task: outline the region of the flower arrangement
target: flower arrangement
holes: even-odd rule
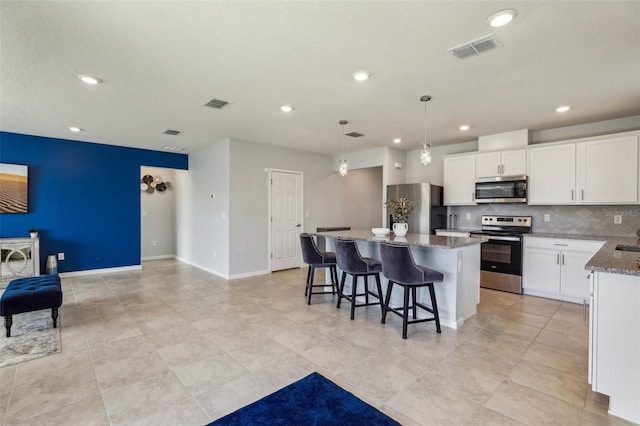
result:
[[[392,217],[394,223],[406,223],[410,214],[411,214],[414,209],[415,205],[413,201],[405,197],[396,199],[393,198],[389,199],[385,204],[388,210]]]

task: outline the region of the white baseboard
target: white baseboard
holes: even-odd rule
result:
[[[160,255],[156,256],[152,256],[142,257],[141,259],[142,261],[151,260],[173,259],[176,259],[176,256],[174,255]]]
[[[212,269],[196,263],[194,262],[189,261],[178,256],[176,256],[175,259],[186,264],[193,266],[220,277],[228,280],[229,279],[229,275]]]
[[[133,271],[142,269],[142,265],[133,265],[131,266],[106,268],[87,270],[68,272],[63,272],[58,275],[62,278],[66,278],[79,276],[92,275],[105,274],[112,273]]]
[[[261,271],[255,271],[246,273],[238,274],[231,275],[229,279],[231,280],[234,279],[245,278],[262,275],[270,274],[272,272],[268,270],[263,270]]]

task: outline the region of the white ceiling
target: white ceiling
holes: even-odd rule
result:
[[[474,140],[479,136],[521,129],[541,130],[640,114],[640,1],[444,1],[193,2],[1,1],[1,81],[0,130],[5,131],[158,150],[164,145],[183,146],[186,154],[213,142],[230,138],[300,149],[330,155],[341,154],[343,138],[338,120],[349,120],[345,130],[366,134],[358,139],[346,138],[348,152],[383,146],[417,149],[424,132],[424,104],[418,100],[424,93],[434,97],[427,105],[428,135],[434,146]],[[458,60],[446,50],[494,31],[501,47],[469,59]],[[511,6],[520,13],[509,26],[493,29],[485,21],[491,13]],[[76,79],[77,74],[90,74],[105,80],[102,85],[88,86]],[[202,106],[214,97],[231,102],[223,110],[216,110]],[[367,82],[356,82],[351,75],[362,68],[372,74]],[[568,114],[558,114],[553,110],[562,103],[574,106]],[[286,115],[278,110],[281,104],[292,104],[296,110]],[[66,126],[79,126],[86,131],[73,135]],[[165,129],[181,130],[180,136],[162,135]],[[472,127],[465,134],[457,129],[464,122]],[[400,146],[392,143],[394,136],[404,139]]]

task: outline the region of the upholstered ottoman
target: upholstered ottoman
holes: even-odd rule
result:
[[[61,306],[63,297],[60,279],[58,275],[42,275],[42,276],[22,278],[16,279],[11,281],[0,298],[0,315],[5,317],[6,336],[10,337],[11,333],[12,319],[12,315],[28,312],[52,308],[53,327],[57,328],[58,308]]]

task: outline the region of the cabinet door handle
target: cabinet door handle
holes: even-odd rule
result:
[[[583,299],[583,322],[586,322],[586,318],[587,306],[586,299]]]
[[[584,189],[582,189],[581,192],[581,200],[584,200]]]
[[[574,198],[574,191],[572,188],[571,193],[571,199],[573,202]]]
[[[557,264],[560,264],[560,255],[558,252],[557,257]]]
[[[565,263],[564,259],[564,255],[563,253],[561,258],[562,260],[561,264],[564,265]]]

